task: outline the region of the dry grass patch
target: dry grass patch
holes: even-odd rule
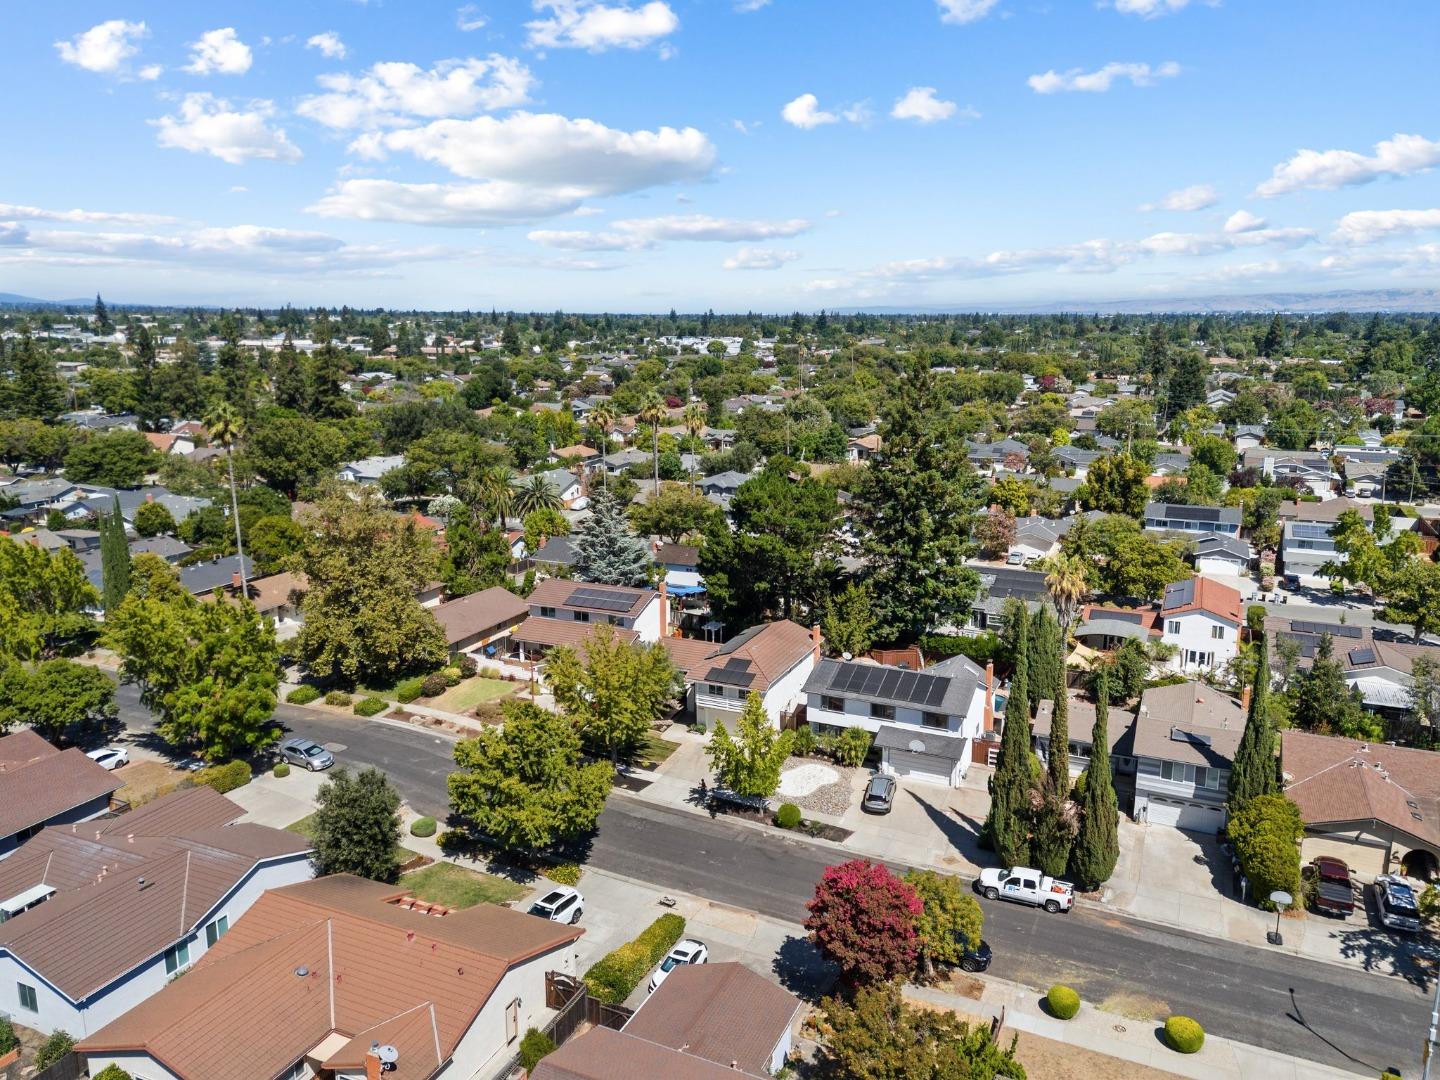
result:
[[[177,789],[181,783],[192,775],[161,762],[145,760],[131,762],[120,769],[117,776],[124,780],[124,785],[117,793],[117,797],[129,803],[133,809]]]

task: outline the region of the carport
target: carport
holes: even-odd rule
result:
[[[958,786],[966,764],[970,758],[970,739],[886,724],[879,728],[873,745],[881,751],[881,772],[895,777],[951,786]]]

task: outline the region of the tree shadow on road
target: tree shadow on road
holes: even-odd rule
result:
[[[1397,1075],[1403,1075],[1398,1065],[1384,1066],[1366,1061],[1351,1054],[1316,1029],[1306,1020],[1299,1001],[1293,988],[1288,988],[1292,1008],[1285,1014],[1291,1019],[1348,1061],[1364,1067],[1365,1070],[1375,1075],[1382,1075],[1387,1068],[1394,1069]]]
[[[805,936],[790,935],[782,943],[772,963],[772,970],[782,986],[804,1000],[815,1002],[828,993],[838,977],[838,968],[823,958],[817,949]]]
[[[1353,921],[1336,921],[1333,928],[1326,928],[1325,933],[1339,943],[1339,955],[1346,959],[1358,961],[1363,970],[1373,973],[1400,977],[1424,992],[1431,990],[1440,960],[1440,944],[1429,935],[1403,935],[1390,932],[1379,922],[1371,890],[1363,889],[1363,899],[1368,925],[1359,925]]]
[[[980,844],[980,834],[983,823],[959,812],[935,805],[912,790],[906,790],[906,794],[920,806],[931,821],[941,832],[947,840],[966,860],[975,865],[983,865],[991,860]]]

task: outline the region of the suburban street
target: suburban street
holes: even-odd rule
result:
[[[1176,1012],[1197,1017],[1214,1034],[1374,1076],[1390,1065],[1408,1076],[1416,1074],[1428,1011],[1427,998],[1406,982],[1119,917],[1082,906],[1066,917],[1017,906],[986,902],[986,937],[996,952],[992,970],[998,976],[1043,989],[1058,981],[1077,987],[1088,1000],[1137,1017]],[[832,849],[794,838],[770,835],[736,823],[638,802],[618,792],[609,802],[589,856],[591,865],[660,886],[798,923],[822,869],[842,857]],[[446,777],[451,770],[451,739],[415,730],[280,705],[275,718],[292,731],[331,746],[342,763],[383,768],[413,808],[443,820],[447,812]],[[150,727],[150,718],[133,687],[122,686],[117,696],[126,726],[139,735]]]

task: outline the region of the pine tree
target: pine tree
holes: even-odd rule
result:
[[[574,571],[578,580],[614,585],[636,587],[650,584],[653,561],[644,543],[630,532],[628,522],[618,501],[613,495],[603,491],[591,496],[592,517],[587,520],[576,535],[574,543],[576,556]]]
[[[54,359],[48,351],[38,348],[28,333],[11,353],[10,364],[13,374],[10,396],[13,410],[17,416],[47,420],[53,419],[65,408],[66,391],[56,373]]]
[[[1030,850],[1028,826],[1030,810],[1029,794],[1032,783],[1030,736],[1030,717],[1027,688],[1028,617],[1021,615],[1016,618],[1015,669],[1006,708],[1006,717],[995,771],[991,784],[991,808],[982,832],[1005,865],[1026,865],[1029,861]]]
[[[1333,656],[1333,641],[1327,633],[1322,638],[1311,668],[1298,679],[1293,718],[1295,726],[1317,733],[1363,740],[1378,740],[1384,738],[1384,728],[1378,718],[1364,709],[1359,689],[1346,684],[1341,664]]]
[[[1063,673],[1051,692],[1053,699],[1051,730],[1048,747],[1048,770],[1052,785],[1062,794],[1068,794],[1070,787],[1068,737],[1068,693]]]
[[[1071,858],[1071,875],[1083,890],[1095,890],[1110,877],[1118,859],[1118,810],[1108,749],[1108,678],[1102,670],[1095,687],[1096,703],[1089,764],[1086,771],[1086,781],[1080,801],[1080,829]]]
[[[1038,612],[1031,618],[1029,628],[1029,644],[1027,660],[1028,678],[1028,699],[1033,709],[1042,700],[1051,698],[1054,694],[1057,683],[1062,682],[1063,664],[1059,623],[1052,615],[1048,606],[1042,605]]]
[[[103,595],[103,608],[107,614],[113,613],[124,599],[130,588],[131,560],[118,498],[114,502],[112,513],[101,518],[100,540]]]
[[[275,358],[272,370],[272,390],[275,404],[280,407],[299,411],[305,409],[307,392],[304,373],[291,336],[288,331]]]
[[[127,333],[128,341],[134,352],[132,364],[137,416],[143,430],[154,431],[164,413],[156,384],[157,353],[153,336],[144,324],[132,322]]]
[[[1252,799],[1260,795],[1279,793],[1280,787],[1275,757],[1276,735],[1268,715],[1269,664],[1267,638],[1262,634],[1256,648],[1256,671],[1246,724],[1230,770],[1227,804],[1228,813],[1232,816]]]

